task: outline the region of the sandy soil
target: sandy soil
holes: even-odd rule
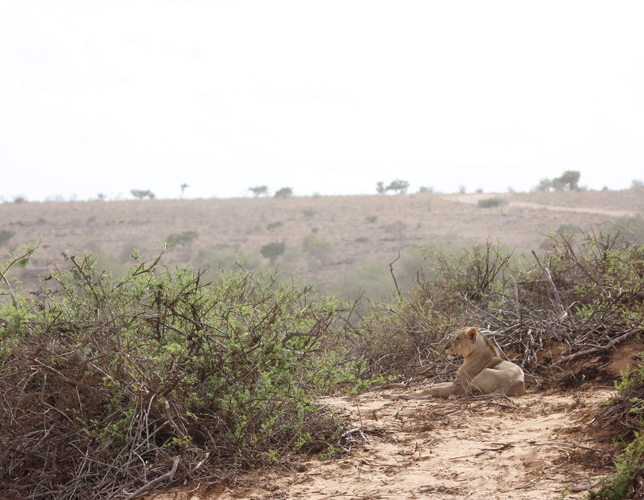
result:
[[[298,472],[256,472],[204,492],[197,483],[190,491],[179,491],[155,496],[156,500],[183,499],[190,500],[277,499],[412,499],[416,498],[521,499],[558,498],[564,488],[568,487],[569,499],[584,498],[586,489],[612,470],[601,464],[612,465],[611,457],[616,448],[611,438],[602,435],[591,422],[602,401],[610,398],[616,391],[605,387],[588,386],[581,390],[565,392],[531,392],[519,398],[452,400],[410,400],[388,399],[403,393],[402,389],[369,392],[357,397],[324,398],[319,402],[338,408],[351,427],[352,449],[339,459],[323,461],[313,458],[303,463]]]

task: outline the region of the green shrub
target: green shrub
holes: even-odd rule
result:
[[[0,483],[5,496],[27,498],[46,492],[50,498],[109,498],[126,490],[140,497],[158,479],[157,488],[194,480],[220,477],[220,470],[237,470],[293,461],[293,453],[323,452],[331,446],[340,449],[343,428],[329,410],[312,404],[313,395],[328,393],[343,383],[346,362],[323,348],[333,344],[338,313],[338,303],[296,283],[277,283],[276,276],[244,272],[224,273],[217,284],[211,284],[189,269],[166,270],[138,261],[123,279],[115,280],[98,271],[93,257],[69,257],[70,272],[52,271],[43,301],[22,293],[12,304],[0,303],[0,354],[2,358],[0,440],[4,466],[0,469]],[[355,364],[349,363],[348,376],[352,378]]]
[[[309,218],[314,216],[315,213],[313,209],[309,208],[307,209],[305,209],[302,211],[305,217]]]
[[[495,207],[505,204],[509,203],[507,202],[509,201],[504,198],[500,197],[492,197],[494,198],[481,199],[478,201],[478,205],[480,208],[484,208]]]
[[[633,480],[635,474],[639,472],[644,465],[644,435],[637,433],[634,440],[627,445],[623,453],[616,459],[615,464],[617,469],[617,473],[604,479],[604,483],[600,489],[596,491],[590,489],[588,497],[591,500],[624,500],[633,498],[634,489]]]
[[[371,224],[376,222],[378,218],[377,216],[373,215],[369,216],[366,216],[365,219],[367,222]]]

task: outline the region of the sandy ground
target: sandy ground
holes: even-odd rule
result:
[[[452,400],[417,400],[389,399],[404,393],[401,389],[368,392],[357,397],[324,398],[319,402],[337,408],[352,428],[350,452],[337,459],[322,461],[315,457],[303,463],[298,472],[256,472],[203,492],[197,484],[189,491],[180,491],[154,496],[156,500],[183,499],[189,500],[276,499],[414,499],[418,498],[519,499],[559,498],[564,488],[568,487],[569,499],[585,498],[587,487],[609,472],[615,445],[591,422],[601,403],[614,395],[615,391],[606,387],[589,386],[584,389],[567,392],[531,392],[519,398]]]

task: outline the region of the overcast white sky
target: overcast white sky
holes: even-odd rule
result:
[[[426,185],[444,192],[455,192],[460,184],[489,191],[529,190],[543,177],[555,177],[569,169],[581,171],[581,184],[594,189],[624,189],[644,173],[644,2],[540,1],[305,1],[206,1],[168,0],[52,1],[0,0],[0,201],[23,195],[34,201],[56,196],[93,199],[100,193],[128,198],[131,189],[150,189],[160,198],[178,198],[182,182],[188,184],[185,197],[245,197],[250,186],[293,187],[295,195],[373,194],[376,181],[409,180],[411,193]]]

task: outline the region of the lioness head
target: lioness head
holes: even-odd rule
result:
[[[466,356],[472,352],[475,343],[479,334],[475,328],[465,328],[454,333],[445,345],[447,354],[451,358],[457,355]]]

